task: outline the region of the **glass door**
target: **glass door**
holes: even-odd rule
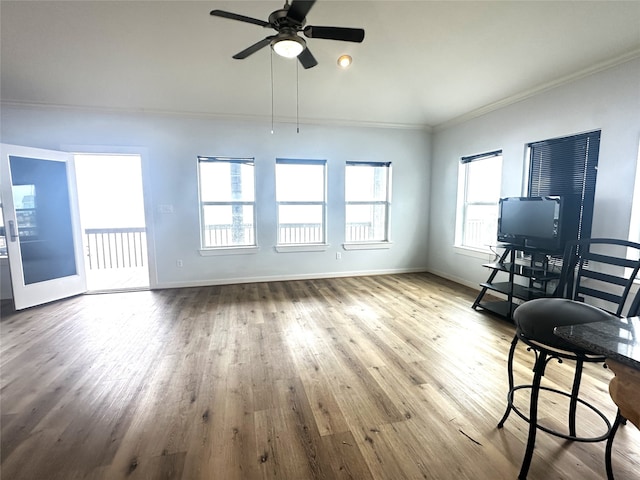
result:
[[[2,202],[14,304],[17,310],[86,292],[86,285],[73,162],[73,156],[66,153],[5,144],[1,144],[0,174]]]

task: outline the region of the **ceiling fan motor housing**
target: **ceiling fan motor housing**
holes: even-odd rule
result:
[[[299,30],[304,26],[306,22],[306,17],[299,22],[287,16],[288,14],[288,9],[281,9],[275,11],[271,13],[268,19],[270,25],[277,30],[281,32],[286,28],[289,28],[295,31]]]

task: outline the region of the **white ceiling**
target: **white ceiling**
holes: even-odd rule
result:
[[[620,61],[640,56],[640,1],[533,1],[466,2],[450,1],[352,1],[318,0],[308,16],[308,24],[365,28],[366,34],[363,44],[311,39],[307,43],[320,65],[308,70],[299,69],[299,114],[301,121],[436,126],[522,97],[549,86]],[[272,11],[283,7],[283,0],[239,1],[0,1],[1,30],[1,101],[137,110],[199,113],[238,117],[271,118],[270,48],[265,48],[244,60],[233,60],[231,56],[274,31],[250,24],[209,16],[210,9],[221,9],[265,20]],[[293,119],[296,114],[296,62],[273,55],[274,113],[278,120]],[[355,59],[348,71],[339,69],[335,60],[345,52]]]

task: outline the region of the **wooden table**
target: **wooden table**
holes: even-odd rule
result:
[[[606,364],[615,374],[609,385],[610,395],[618,407],[619,411],[607,443],[606,458],[608,479],[613,479],[611,463],[611,449],[615,433],[623,418],[628,420],[640,429],[640,316],[612,321],[607,321],[559,327],[555,328],[554,333],[560,337],[573,343],[588,351],[606,356]]]

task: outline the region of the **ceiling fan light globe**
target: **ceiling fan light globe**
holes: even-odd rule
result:
[[[301,40],[301,39],[294,37],[293,38],[279,39],[281,40],[276,39],[271,45],[276,54],[286,58],[295,58],[304,50],[305,46]]]

